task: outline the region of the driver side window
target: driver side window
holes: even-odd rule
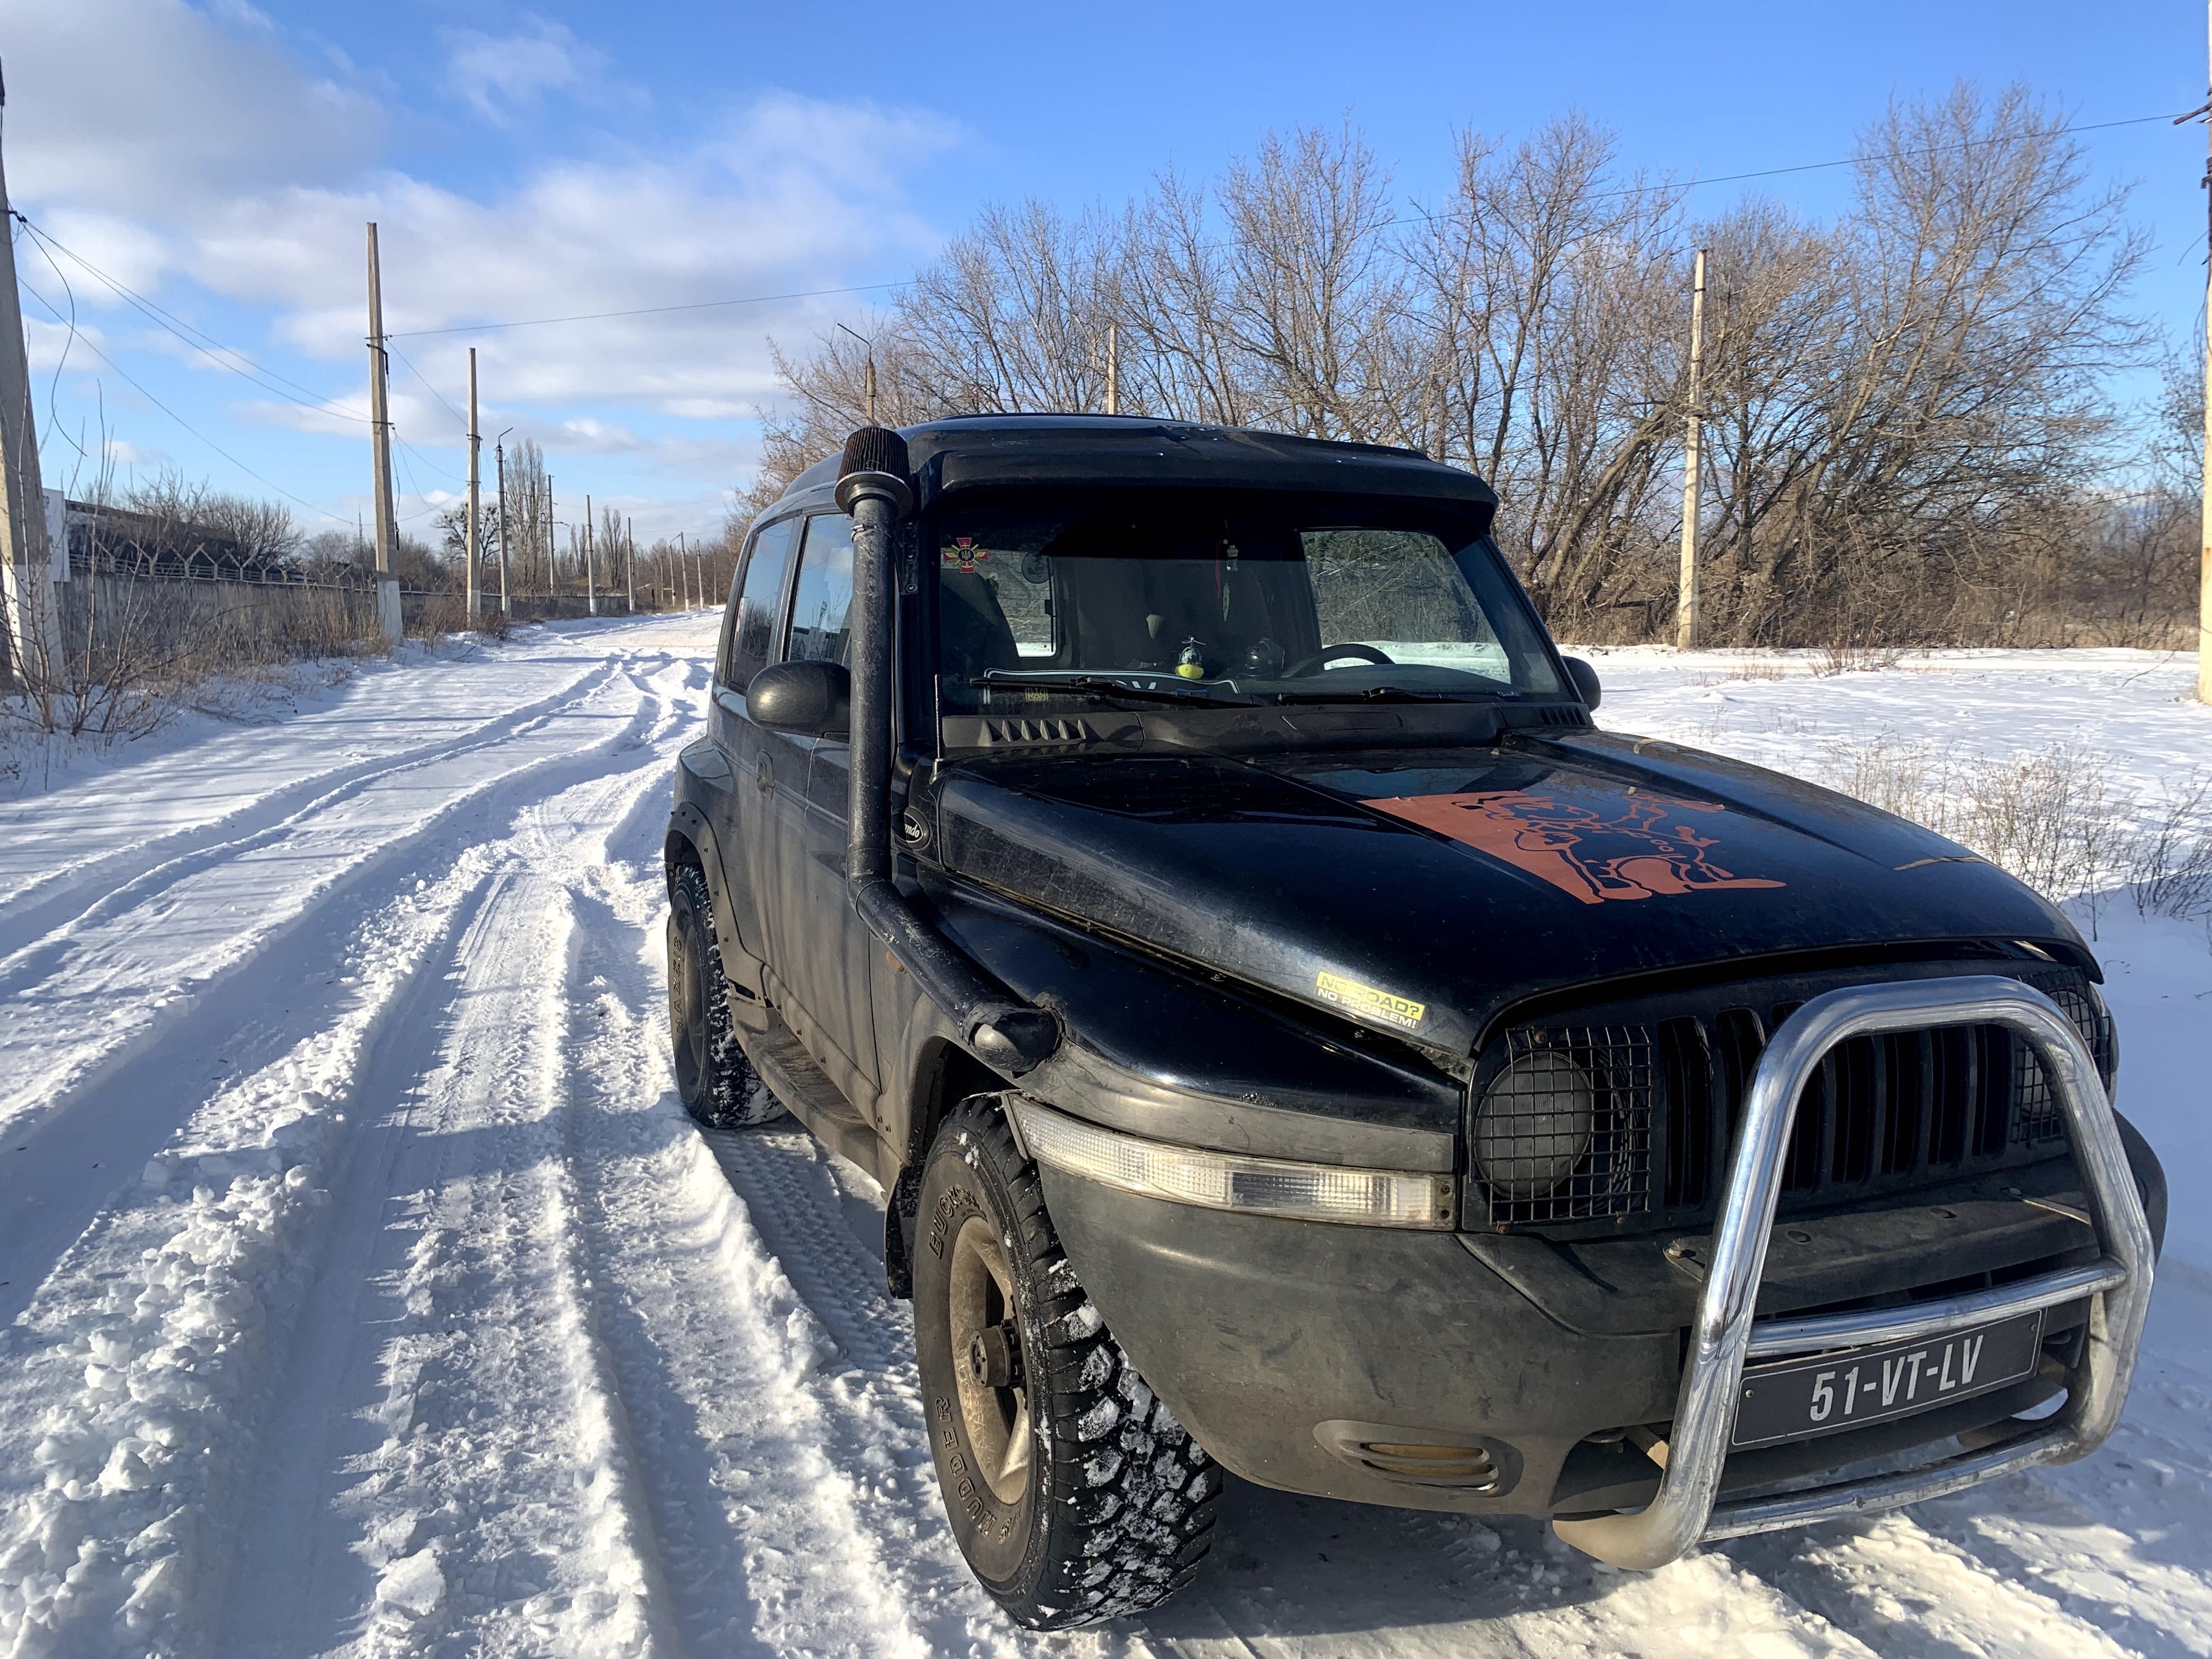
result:
[[[793,517],[767,526],[757,534],[747,562],[742,585],[727,619],[722,659],[722,683],[740,694],[774,654],[781,603],[799,521]]]
[[[787,657],[792,660],[824,660],[848,665],[849,638],[848,616],[853,593],[853,546],[851,519],[841,514],[826,514],[808,518],[795,591]]]

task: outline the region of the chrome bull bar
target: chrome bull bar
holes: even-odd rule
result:
[[[2116,1426],[2124,1403],[2150,1297],[2154,1249],[2141,1200],[2098,1070],[2072,1023],[2045,994],[2015,980],[1980,975],[1836,989],[1810,1000],[1778,1027],[1755,1070],[1734,1151],[1657,1493],[1643,1510],[1553,1522],[1561,1540],[1613,1565],[1648,1570],[1674,1560],[1697,1544],[1912,1504],[2032,1467],[2074,1461],[2096,1449]],[[1985,1291],[1891,1309],[1755,1321],[1754,1314],[1798,1099],[1820,1062],[1834,1045],[1857,1036],[1967,1024],[2004,1025],[2022,1035],[2037,1052],[2068,1127],[2102,1255],[2098,1262]],[[2075,1300],[2092,1297],[2085,1352],[2060,1411],[2002,1440],[1914,1469],[1757,1498],[1717,1504],[1747,1359],[1918,1338]]]

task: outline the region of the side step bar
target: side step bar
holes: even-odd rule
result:
[[[1614,1566],[1649,1570],[1676,1559],[1697,1544],[1918,1503],[2031,1467],[2074,1461],[2092,1453],[2116,1427],[2127,1395],[2151,1292],[2154,1249],[2142,1204],[2100,1078],[2074,1025],[2046,995],[2013,979],[1981,975],[1838,989],[1810,1000],[1778,1028],[1754,1073],[1729,1170],[1662,1474],[1654,1500],[1642,1511],[1553,1522],[1561,1540]],[[2002,1024],[2020,1033],[2035,1048],[2066,1121],[2102,1255],[2097,1262],[1988,1291],[1893,1309],[1753,1322],[1798,1098],[1829,1049],[1854,1036],[1955,1024]],[[2003,1441],[1905,1472],[1717,1505],[1746,1360],[1929,1335],[2092,1297],[2084,1358],[2070,1376],[2063,1409]]]
[[[738,1029],[738,1043],[775,1097],[824,1144],[873,1174],[878,1164],[876,1133],[817,1063],[789,1027],[769,1009],[767,1030]]]

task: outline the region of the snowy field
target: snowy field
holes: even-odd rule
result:
[[[0,1655],[642,1654],[1634,1655],[1674,1659],[2212,1654],[2212,1138],[2195,1040],[2212,1022],[2212,948],[2203,921],[2143,921],[2120,898],[2097,917],[2124,1052],[2121,1099],[2165,1155],[2179,1190],[2174,1232],[2129,1419],[2103,1454],[1893,1516],[1716,1547],[1656,1574],[1619,1574],[1563,1549],[1534,1522],[1483,1522],[1304,1500],[1231,1484],[1212,1565],[1177,1602],[1131,1626],[1050,1640],[1012,1631],[967,1577],[938,1510],[903,1307],[883,1293],[878,1194],[793,1129],[702,1137],[668,1087],[659,860],[672,758],[702,719],[713,619],[695,617],[535,629],[500,647],[411,657],[234,719],[198,717],[130,749],[75,761],[0,809]],[[2106,751],[2112,782],[2149,793],[2212,763],[2212,713],[2182,702],[2191,665],[2130,653],[1952,657],[1838,677],[1717,655],[1595,653],[1609,690],[1601,720],[1802,770],[1872,737],[1990,757],[2065,742]]]

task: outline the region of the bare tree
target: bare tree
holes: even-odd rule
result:
[[[1654,632],[1672,610],[1690,254],[1709,249],[1709,323],[1704,377],[1709,602],[1716,640],[1775,643],[2043,637],[2084,607],[2137,617],[2175,602],[2159,564],[2167,507],[2118,508],[2110,481],[2148,465],[2111,402],[2112,371],[2143,362],[2148,337],[2121,302],[2145,245],[2124,221],[2126,191],[2094,183],[2060,115],[2016,87],[1988,97],[1962,85],[1938,100],[1899,100],[1863,136],[1850,209],[1826,225],[1753,199],[1689,225],[1677,185],[1620,168],[1612,134],[1571,112],[1510,147],[1471,131],[1457,137],[1451,188],[1431,206],[1392,205],[1389,171],[1352,127],[1273,134],[1209,183],[1168,173],[1117,216],[1097,208],[1073,220],[1039,203],[986,211],[860,340],[832,331],[804,356],[775,359],[791,398],[764,425],[765,462],[744,506],[754,511],[865,417],[871,363],[878,418],[903,424],[957,412],[1101,407],[1104,338],[1117,335],[1122,411],[1411,446],[1483,474],[1502,495],[1498,538],[1554,623],[1589,636]],[[2197,418],[2185,375],[2173,395]]]

